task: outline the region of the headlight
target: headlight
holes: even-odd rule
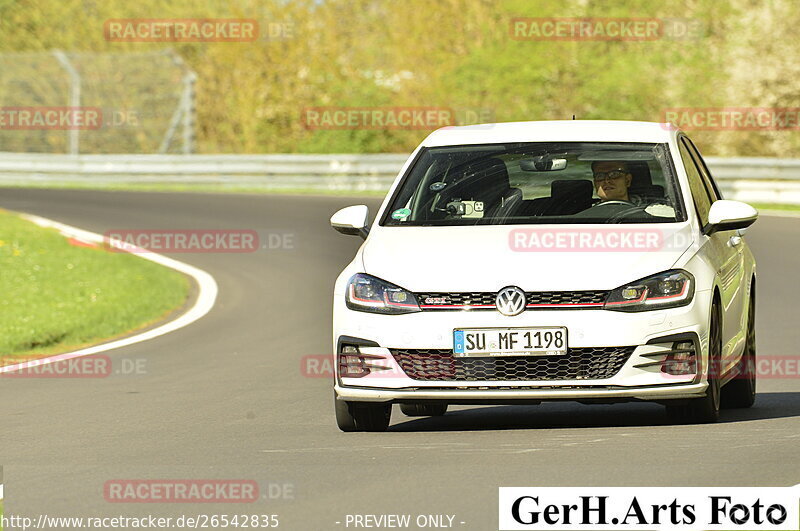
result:
[[[694,277],[685,270],[671,270],[651,276],[613,290],[609,295],[604,308],[610,310],[635,312],[669,308],[687,305],[691,302],[694,294]]]
[[[355,310],[374,313],[393,314],[411,313],[420,311],[419,305],[414,294],[390,283],[369,275],[360,273],[353,276],[348,283],[346,297],[346,304],[348,308]]]

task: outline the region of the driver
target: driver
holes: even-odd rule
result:
[[[594,161],[591,166],[594,179],[594,185],[601,203],[609,201],[620,201],[631,202],[628,192],[632,179],[632,175],[629,170],[626,163],[622,161]]]

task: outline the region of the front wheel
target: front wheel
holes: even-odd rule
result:
[[[715,423],[719,418],[721,395],[720,379],[722,343],[720,310],[718,305],[714,304],[712,308],[709,335],[709,363],[707,379],[708,385],[706,392],[706,396],[690,400],[682,405],[667,405],[667,414],[672,420],[683,423]]]
[[[335,412],[337,425],[341,431],[346,432],[366,431],[367,432],[382,432],[387,430],[390,422],[391,414],[391,403],[350,402],[339,399],[334,393]]]
[[[738,375],[724,387],[722,394],[722,407],[727,409],[734,408],[749,408],[754,404],[756,396],[756,349],[755,326],[755,297],[753,296],[750,301],[748,315],[748,321],[746,333],[746,341],[744,351],[738,365]]]

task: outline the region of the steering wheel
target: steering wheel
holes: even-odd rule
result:
[[[608,201],[604,201],[597,203],[590,208],[592,208],[601,207],[607,205],[617,204],[628,205],[634,205],[633,203],[629,201],[619,200],[610,200]]]
[[[605,223],[615,223],[625,218],[629,215],[635,213],[644,212],[644,208],[629,201],[619,200],[610,200],[598,203],[592,206],[589,210],[602,208],[608,206],[612,207],[616,206],[619,210],[617,211],[606,220]],[[629,207],[627,208],[619,208],[621,207]]]

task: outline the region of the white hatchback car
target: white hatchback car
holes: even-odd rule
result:
[[[666,124],[616,121],[554,121],[509,123],[446,128],[435,131],[412,153],[369,228],[367,206],[359,205],[339,210],[330,220],[337,231],[366,238],[358,253],[337,279],[334,293],[335,409],[338,426],[344,431],[380,431],[388,428],[393,402],[410,416],[444,415],[449,404],[502,404],[565,400],[605,403],[638,400],[661,402],[677,422],[714,422],[721,407],[749,407],[755,401],[755,259],[741,236],[759,213],[746,203],[724,200],[697,149],[684,133]]]

